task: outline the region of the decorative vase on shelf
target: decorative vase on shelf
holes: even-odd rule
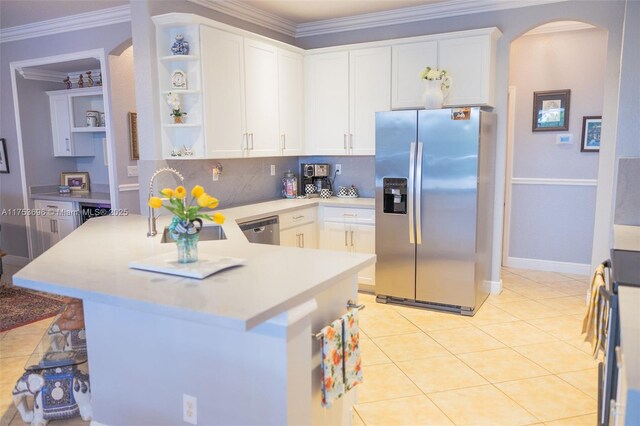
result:
[[[175,37],[175,41],[172,46],[171,51],[173,55],[189,55],[189,45],[188,41],[184,40],[184,36],[181,34],[177,34]]]
[[[184,115],[177,116],[175,115],[173,116],[174,122],[174,124],[184,124],[185,120],[185,119]]]
[[[444,94],[442,88],[442,80],[424,80],[425,85],[425,89],[423,93],[422,98],[426,110],[427,109],[438,109],[442,108],[444,100]]]

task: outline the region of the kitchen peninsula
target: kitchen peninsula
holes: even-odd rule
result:
[[[129,269],[128,262],[159,254],[175,255],[175,244],[161,244],[161,236],[146,238],[146,218],[141,216],[103,217],[89,221],[13,276],[17,286],[80,298],[84,301],[94,419],[97,424],[179,424],[183,419],[183,396],[188,395],[197,398],[197,416],[199,424],[297,424],[350,422],[350,409],[355,399],[355,389],[327,410],[320,407],[319,345],[311,335],[345,312],[347,300],[357,298],[357,271],[376,262],[374,255],[273,246],[248,243],[235,221],[251,219],[265,210],[289,211],[318,203],[310,200],[278,200],[251,208],[243,207],[221,211],[228,217],[223,227],[225,240],[199,242],[200,257],[222,255],[247,259],[247,265],[226,270],[201,280]],[[157,220],[160,231],[168,224],[170,217],[165,215]]]

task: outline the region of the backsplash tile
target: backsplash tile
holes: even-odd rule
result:
[[[336,191],[339,186],[349,186],[354,185],[358,190],[359,196],[364,197],[375,197],[375,156],[303,156],[299,158],[299,164],[306,163],[326,163],[330,164],[330,168],[331,178],[334,179],[335,167],[336,164],[341,164],[342,170],[341,175],[335,176],[334,187]],[[300,166],[297,167],[296,175],[300,175]]]

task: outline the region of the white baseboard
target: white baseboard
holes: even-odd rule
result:
[[[585,264],[534,259],[508,257],[505,266],[515,268],[564,273],[587,275],[591,275],[591,264]]]
[[[29,258],[25,257],[18,256],[12,255],[8,255],[2,258],[4,264],[7,265],[12,265],[22,267],[26,266],[29,262]]]
[[[105,424],[103,424],[99,422],[93,420],[90,422],[90,426],[108,426]]]
[[[484,282],[485,287],[489,289],[490,294],[500,294],[503,288],[502,280],[496,281],[487,281],[489,280],[485,281]]]

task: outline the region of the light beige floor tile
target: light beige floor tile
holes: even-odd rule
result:
[[[517,352],[510,348],[501,349],[457,355],[460,359],[485,378],[493,383],[541,376],[552,374],[531,361]]]
[[[587,354],[572,346],[562,341],[514,347],[514,349],[532,361],[555,374],[592,368],[597,367],[597,362]]]
[[[481,330],[508,346],[518,346],[546,342],[557,341],[557,338],[523,321],[518,321],[499,324],[494,324],[478,326]]]
[[[505,347],[502,343],[475,327],[466,327],[464,328],[458,328],[452,331],[448,330],[432,331],[427,333],[448,350],[455,354],[481,351]]]
[[[36,334],[41,336],[48,330],[52,323],[55,317],[51,317],[46,319],[39,321],[20,327],[13,329],[8,331],[8,336],[25,335],[25,334],[32,335]]]
[[[24,366],[29,357],[27,356],[4,358],[0,359],[0,392],[10,393],[16,381],[21,377],[24,372]]]
[[[390,363],[392,362],[372,340],[363,338],[360,338],[360,343],[362,363],[363,366],[381,364]]]
[[[11,424],[14,418],[17,418],[20,422],[19,424],[22,426],[28,425],[28,423],[24,423],[21,418],[12,402],[10,405],[4,405],[0,406],[0,426],[7,426]]]
[[[453,355],[444,356],[414,361],[402,362],[397,364],[400,369],[425,393],[430,393],[463,388],[489,384],[486,380]]]
[[[361,304],[365,304],[366,306],[365,310],[366,309],[370,308],[375,307],[377,303],[376,300],[376,296],[372,294],[368,293],[359,292],[358,295],[358,303]]]
[[[540,329],[563,340],[575,339],[582,335],[581,329],[582,327],[582,315],[569,315],[567,316],[530,320],[527,321],[527,322]]]
[[[504,288],[500,294],[491,294],[487,299],[487,303],[489,303],[497,306],[510,304],[517,301],[528,301],[529,299],[524,296],[506,288]]]
[[[530,270],[523,270],[518,274],[520,275],[537,282],[544,283],[561,281],[566,280],[566,277],[559,273],[555,272],[542,271]]]
[[[397,307],[394,309],[407,319],[424,331],[435,330],[443,330],[464,327],[469,325],[465,318],[458,314],[439,312],[424,309],[405,307]]]
[[[358,414],[356,410],[354,409],[352,413],[353,415],[352,422],[353,426],[366,426],[364,422]]]
[[[545,318],[559,316],[563,314],[552,308],[533,300],[528,300],[524,301],[515,301],[505,304],[500,304],[499,307],[515,317],[523,320]]]
[[[577,274],[564,273],[560,273],[560,275],[562,275],[566,277],[574,280],[585,281],[590,280],[591,277],[587,275]]]
[[[384,308],[365,309],[359,313],[359,324],[361,329],[365,332],[368,337],[372,338],[376,337],[394,335],[411,333],[420,331],[419,329],[393,309],[384,307]]]
[[[418,395],[422,393],[395,364],[381,364],[379,365],[367,366],[363,368],[364,382],[358,386],[359,390],[358,399],[358,403],[364,403]]]
[[[470,425],[485,425],[489,426],[504,425],[516,426],[534,424],[537,419],[497,389],[491,385],[449,391],[430,394],[428,396],[457,426]]]
[[[42,336],[35,334],[14,334],[10,333],[0,341],[0,359],[19,356],[30,355],[38,344]]]
[[[539,284],[534,284],[536,285],[530,287],[524,288],[515,288],[511,290],[526,297],[530,299],[538,301],[542,299],[547,299],[563,297],[570,295],[562,291],[562,290],[548,286]]]
[[[509,322],[518,320],[519,319],[511,315],[497,306],[489,303],[484,303],[479,310],[473,317],[464,317],[467,322],[476,326],[483,325]]]
[[[359,337],[362,338],[369,338],[369,336],[367,336],[365,332],[361,329],[359,329]]]
[[[579,296],[567,296],[558,298],[542,299],[538,301],[544,305],[552,308],[564,314],[569,315],[584,315],[587,309],[585,297]]]
[[[572,385],[593,398],[597,400],[598,390],[598,373],[597,368],[591,368],[593,369],[583,370],[572,372],[557,374],[560,378]]]
[[[594,413],[597,409],[596,401],[557,377],[553,376],[545,376],[543,377],[533,378],[495,384],[503,392],[542,421],[548,421]]]
[[[453,425],[444,413],[438,408],[424,395],[355,405],[356,409],[364,421],[368,426],[375,425],[431,425],[436,426]]]
[[[587,354],[591,357],[593,353],[593,349],[590,343],[584,341],[584,337],[585,336],[581,335],[580,336],[565,340],[565,342],[573,347],[574,347]]]
[[[549,285],[569,295],[586,297],[587,292],[589,285],[585,282],[574,280],[567,280],[565,281],[556,282],[549,284]]]
[[[449,355],[448,351],[430,337],[423,332],[413,333],[400,335],[374,338],[373,341],[393,362],[398,362],[432,357],[442,355]]]
[[[545,424],[548,426],[592,426],[597,424],[597,413],[589,414],[589,415],[574,417],[548,422]]]
[[[6,332],[0,332],[0,340],[2,340],[2,338],[8,333]]]

